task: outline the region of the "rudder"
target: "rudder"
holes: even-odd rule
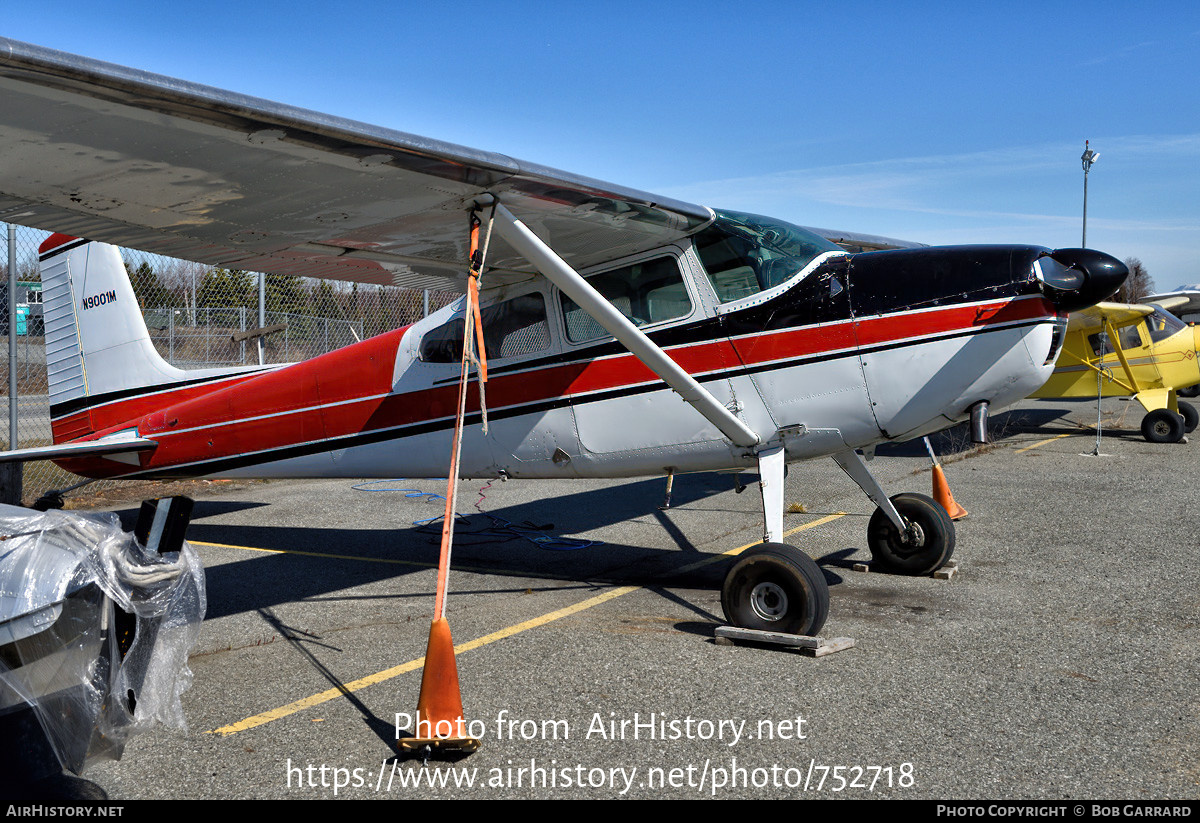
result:
[[[50,411],[55,444],[72,440],[95,430],[90,415],[78,413],[98,404],[140,392],[210,377],[257,370],[243,367],[185,370],[170,365],[159,355],[152,342],[118,248],[110,245],[78,239],[64,234],[53,234],[39,246],[39,261],[42,275]]]

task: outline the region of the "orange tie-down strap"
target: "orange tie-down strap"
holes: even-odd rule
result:
[[[452,439],[438,571],[434,616],[435,620],[444,618],[457,492],[462,435],[471,362],[474,358],[472,342],[472,324],[479,351],[479,374],[481,384],[486,381],[486,359],[479,302],[478,278],[483,266],[483,253],[479,246],[479,233],[481,222],[473,212],[470,224],[470,268],[468,284],[466,314],[474,319],[473,324],[464,323],[464,328],[458,402]]]
[[[483,262],[483,252],[479,245],[479,237],[481,222],[477,214],[473,213],[471,217],[470,242],[470,268],[468,284],[468,310],[474,318],[480,382],[487,383],[487,360],[479,297],[479,283]]]

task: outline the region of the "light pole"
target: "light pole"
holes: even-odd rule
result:
[[[1084,174],[1083,222],[1082,239],[1081,247],[1086,249],[1087,245],[1086,238],[1087,216],[1087,196],[1088,174],[1092,165],[1099,157],[1099,153],[1092,151],[1089,146],[1089,141],[1085,140],[1085,150],[1081,157]]]

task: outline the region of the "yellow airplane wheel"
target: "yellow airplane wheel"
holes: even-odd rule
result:
[[[1156,409],[1146,414],[1141,424],[1141,430],[1144,437],[1147,441],[1155,443],[1173,443],[1178,442],[1184,437],[1186,425],[1183,416],[1165,408],[1163,409]]]
[[[1196,429],[1197,425],[1200,424],[1200,414],[1195,407],[1186,403],[1178,402],[1179,413],[1184,419],[1184,427],[1185,433],[1189,433]]]

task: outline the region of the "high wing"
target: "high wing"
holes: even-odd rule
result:
[[[514,159],[0,38],[0,141],[6,148],[0,169],[0,219],[230,268],[425,288],[462,288],[467,248],[465,213],[479,196],[491,192],[576,270],[666,244],[691,233],[713,218],[709,209]],[[532,275],[533,267],[502,240],[495,239],[488,255],[491,285]]]
[[[1106,319],[1116,329],[1136,322],[1143,317],[1153,314],[1154,308],[1148,305],[1141,305],[1101,302],[1091,307],[1070,312],[1067,329],[1071,331],[1082,331],[1099,330],[1104,326]]]
[[[1200,311],[1200,286],[1182,286],[1173,292],[1147,296],[1141,302],[1157,305],[1177,316],[1194,314]]]
[[[0,219],[230,268],[425,288],[462,289],[470,243],[467,214],[480,203],[494,204],[498,230],[487,251],[487,284],[494,288],[544,275],[737,445],[757,445],[759,437],[595,291],[577,271],[681,240],[714,219],[713,211],[525,162],[0,38],[0,145],[5,145],[5,163],[0,166]]]
[[[815,233],[851,252],[887,250],[908,248],[912,249],[928,247],[925,244],[882,236],[861,233],[811,227],[804,227]]]
[[[1147,302],[1152,303],[1168,311],[1172,311],[1188,305],[1192,300],[1188,296],[1180,295],[1162,297],[1152,300],[1147,299]]]

